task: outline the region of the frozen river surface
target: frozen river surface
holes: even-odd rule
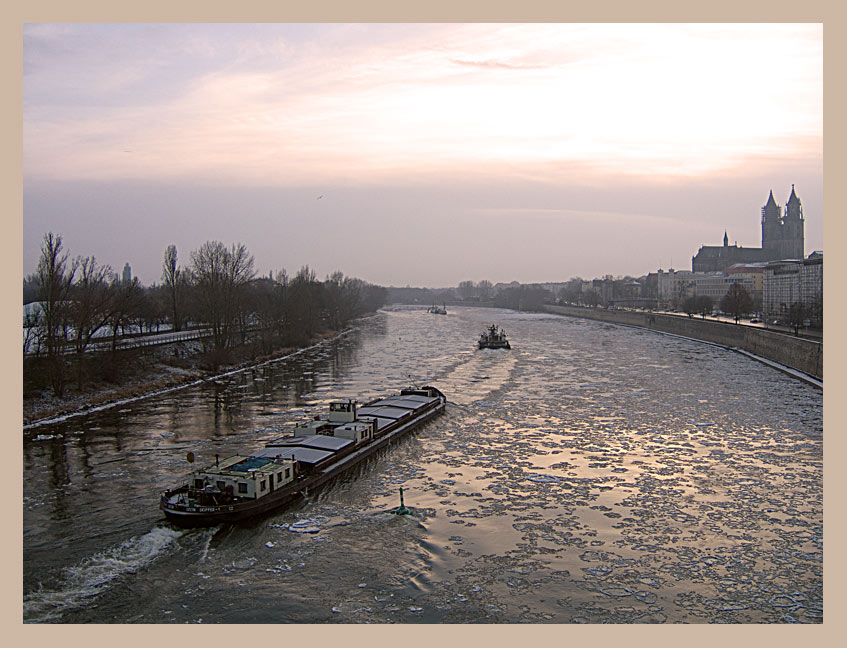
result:
[[[823,392],[743,356],[713,346],[642,330],[568,318],[485,309],[454,309],[445,317],[396,307],[364,321],[350,334],[299,355],[210,383],[25,432],[23,462],[23,618],[25,622],[212,623],[820,623],[823,619]],[[157,508],[159,491],[187,475],[186,452],[192,451],[201,463],[260,446],[338,397],[371,398],[406,386],[410,379],[438,386],[451,401],[445,414],[307,501],[244,526],[180,531],[166,523]],[[503,325],[512,343],[512,351],[475,350],[475,340],[488,323]],[[401,485],[412,516],[393,516]]]

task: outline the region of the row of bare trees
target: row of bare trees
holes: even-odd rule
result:
[[[64,392],[67,375],[65,368],[67,352],[74,352],[80,359],[99,333],[108,327],[112,332],[112,348],[116,344],[118,332],[128,325],[137,306],[142,289],[137,280],[123,283],[108,265],[99,265],[94,256],[70,258],[68,252],[64,250],[61,237],[50,233],[45,235],[36,272],[24,281],[26,294],[27,284],[38,300],[36,306],[25,311],[24,330],[24,351],[46,356],[50,383],[57,396]],[[77,382],[83,382],[83,363],[77,360]]]
[[[110,339],[113,354],[120,336],[128,332],[180,331],[192,326],[210,331],[202,342],[213,367],[226,360],[234,348],[249,346],[267,355],[282,347],[304,344],[322,330],[342,330],[352,319],[384,305],[386,290],[336,272],[321,282],[307,265],[290,278],[284,269],[261,278],[256,276],[254,258],[242,243],[229,246],[210,240],[191,253],[189,265],[180,266],[176,245],[167,246],[162,260],[162,283],[145,287],[136,279],[122,281],[109,265],[99,265],[93,256],[71,258],[63,246],[61,237],[50,232],[44,236],[37,271],[24,279],[25,320],[24,354],[36,357],[46,364],[49,382],[55,394],[62,396],[68,377],[69,358],[76,358],[77,379],[82,389],[84,357],[95,339]]]
[[[487,302],[491,300],[494,296],[493,284],[487,280],[481,280],[475,284],[472,280],[467,280],[459,283],[456,291],[459,298],[466,302],[474,301]]]

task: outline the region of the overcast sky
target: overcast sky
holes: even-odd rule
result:
[[[126,261],[145,285],[160,281],[163,251],[173,242],[183,265],[206,240],[245,244],[261,273],[310,265],[321,279],[335,270],[381,285],[450,286],[465,280],[539,282],[688,268],[700,245],[720,245],[726,230],[732,244],[761,246],[760,212],[770,192],[784,205],[794,183],[805,210],[806,253],[823,248],[823,40],[821,25],[539,24],[255,24],[35,24],[23,28],[23,272],[35,270],[42,237],[48,231],[61,235],[71,256],[92,256],[119,272]]]

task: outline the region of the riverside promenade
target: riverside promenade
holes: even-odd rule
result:
[[[727,322],[641,311],[613,310],[573,306],[544,305],[543,309],[549,313],[639,327],[696,339],[743,351],[774,362],[822,381],[823,377],[823,343],[801,338],[788,334]]]

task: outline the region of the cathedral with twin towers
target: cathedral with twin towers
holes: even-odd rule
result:
[[[734,264],[766,263],[772,261],[804,258],[804,222],[802,204],[792,184],[791,194],[783,210],[774,198],[772,189],[766,203],[762,209],[762,248],[746,248],[735,245],[730,246],[725,232],[722,246],[702,246],[698,252],[692,259],[692,272],[719,272]]]

